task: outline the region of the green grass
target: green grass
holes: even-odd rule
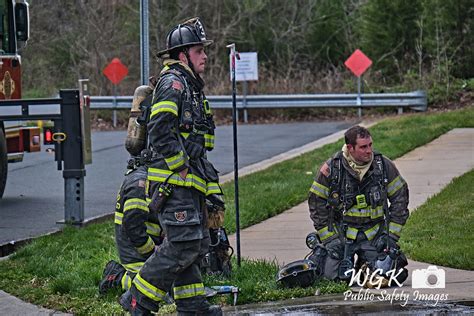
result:
[[[113,223],[109,222],[96,224],[80,229],[66,228],[62,234],[41,237],[19,250],[8,260],[0,261],[0,288],[5,291],[24,300],[50,308],[73,313],[79,315],[101,315],[122,314],[121,309],[116,302],[118,291],[104,297],[98,296],[97,287],[105,263],[111,259],[117,259],[114,243],[113,230]],[[315,168],[342,146],[342,141],[335,144],[330,144],[295,159],[278,164],[266,170],[242,178],[240,182],[241,227],[247,227],[277,214],[305,200],[312,180]],[[413,149],[430,141],[455,127],[473,127],[474,107],[445,113],[408,115],[389,119],[371,128],[376,148],[392,159],[396,158]],[[274,279],[278,268],[274,263],[249,261],[243,261],[242,268],[235,269],[231,280],[222,280],[210,277],[206,279],[206,285],[231,284],[239,286],[242,290],[239,296],[239,304],[313,295],[317,288],[299,289],[279,289]],[[231,232],[235,231],[233,202],[233,186],[231,182],[224,186],[228,207],[225,227]],[[345,285],[331,282],[324,282],[318,285],[322,293],[342,292],[346,289]],[[459,228],[455,224],[447,230],[446,220],[438,220],[444,225],[439,228],[445,231],[439,235],[433,234],[437,243],[441,243],[442,236],[458,233]],[[411,252],[408,238],[403,240],[411,256],[419,247],[414,244]],[[230,301],[230,296],[216,299]],[[415,215],[408,225],[417,221]],[[468,219],[466,215],[461,222],[466,223]],[[450,246],[458,239],[453,237]],[[466,187],[467,192],[471,192],[472,188]],[[472,176],[466,183],[472,183]],[[472,223],[472,214],[469,219]],[[404,232],[412,230],[408,228]]]
[[[474,235],[473,231],[474,223],[474,170],[471,171],[455,179],[444,189],[412,213],[404,229],[401,239],[401,247],[410,258],[419,261],[461,269],[474,270],[474,251],[472,247],[474,243]]]

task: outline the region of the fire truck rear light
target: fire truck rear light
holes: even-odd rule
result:
[[[44,145],[50,145],[54,144],[53,137],[52,138],[53,133],[51,129],[47,128],[45,128],[43,132],[44,140]]]

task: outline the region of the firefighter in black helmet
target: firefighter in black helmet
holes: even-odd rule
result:
[[[147,125],[148,141],[148,192],[150,212],[157,211],[165,237],[163,243],[147,261],[134,279],[131,289],[121,297],[120,304],[134,315],[148,315],[153,311],[157,311],[160,303],[164,301],[168,292],[172,295],[176,303],[178,315],[222,315],[220,306],[211,306],[206,299],[199,264],[209,247],[209,233],[207,226],[206,197],[214,194],[221,195],[217,171],[207,159],[206,152],[214,148],[214,124],[212,114],[203,91],[204,83],[200,76],[204,72],[207,58],[204,48],[212,43],[206,36],[203,26],[197,17],[176,26],[168,34],[166,40],[166,49],[156,55],[164,60],[164,67],[160,74],[155,88]]]

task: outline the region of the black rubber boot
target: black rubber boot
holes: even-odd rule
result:
[[[150,311],[139,305],[129,290],[128,290],[120,297],[119,302],[123,309],[129,312],[133,316],[149,316],[153,315]]]
[[[125,268],[117,262],[111,259],[106,265],[103,272],[102,279],[99,284],[99,294],[105,294],[109,290],[113,288],[121,287],[121,280],[123,276],[126,272]]]

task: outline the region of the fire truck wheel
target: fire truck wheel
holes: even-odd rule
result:
[[[6,183],[7,175],[7,163],[8,165],[7,152],[6,141],[3,130],[0,127],[0,199],[3,195]]]

